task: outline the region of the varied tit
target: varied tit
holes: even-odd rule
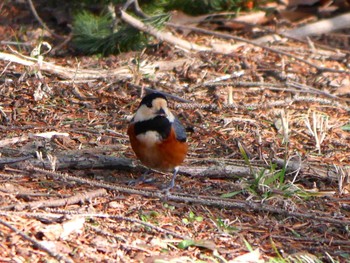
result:
[[[177,173],[179,169],[179,165],[184,161],[188,148],[186,141],[186,133],[184,128],[179,121],[168,108],[168,102],[166,97],[159,93],[151,93],[143,98],[137,110],[128,127],[128,133],[133,151],[143,164],[152,169],[163,171],[173,171],[173,175],[169,184],[164,190],[169,190],[174,187]]]

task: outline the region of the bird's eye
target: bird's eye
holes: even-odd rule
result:
[[[145,103],[145,104],[148,108],[152,108],[152,101],[148,102]]]

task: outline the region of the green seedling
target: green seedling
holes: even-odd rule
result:
[[[193,211],[190,211],[188,216],[187,218],[183,218],[182,221],[185,225],[187,225],[196,221],[197,222],[201,222],[203,221],[203,217],[201,216],[196,216]]]
[[[231,234],[232,233],[240,231],[238,230],[240,229],[234,226],[231,226],[229,221],[224,219],[218,218],[214,221],[218,229],[223,232]]]

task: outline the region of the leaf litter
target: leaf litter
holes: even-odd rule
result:
[[[345,261],[350,257],[349,229],[350,207],[349,191],[350,135],[346,128],[349,124],[349,100],[345,86],[349,75],[345,73],[319,72],[314,68],[288,57],[249,45],[243,45],[232,55],[219,55],[208,52],[191,54],[163,44],[152,50],[147,50],[140,55],[132,53],[100,59],[96,57],[51,57],[47,54],[44,59],[62,67],[101,68],[117,68],[124,65],[131,65],[137,60],[151,64],[161,59],[169,61],[184,59],[184,63],[169,70],[144,75],[133,68],[131,78],[120,79],[111,77],[86,81],[61,79],[58,75],[41,72],[42,76],[18,64],[0,60],[3,70],[0,77],[1,119],[1,161],[9,157],[13,163],[0,164],[1,260],[41,262],[50,256],[66,262],[93,261],[156,262],[160,260],[178,262],[204,261],[209,262],[239,262],[240,258],[253,261],[283,258],[293,261],[304,258]],[[125,185],[129,180],[141,176],[144,169],[133,155],[126,134],[128,120],[137,107],[145,88],[159,90],[172,95],[171,106],[188,129],[190,151],[183,167],[183,171],[203,171],[197,177],[185,172],[178,177],[174,191],[168,197],[159,195],[159,188],[170,176],[154,172],[155,184],[136,186],[134,193]],[[332,55],[316,55],[304,43],[290,41],[272,46],[278,50],[283,50],[328,68],[345,69],[347,60],[331,59],[340,53],[328,51]],[[132,159],[134,164],[113,168],[97,169],[87,165],[82,169],[76,167],[77,163],[100,161],[102,156]],[[62,158],[67,157],[67,168],[50,174],[31,169],[32,162],[15,159],[23,156],[50,161],[51,168],[59,169]],[[193,33],[186,36],[188,41],[209,44],[212,37]],[[248,167],[250,172],[243,176],[230,172],[229,167]],[[35,94],[46,86],[51,90],[39,99]],[[9,39],[18,33],[2,29]],[[71,224],[69,232],[62,233],[64,226]],[[220,177],[211,177],[214,170],[219,171]],[[34,202],[43,203],[37,206],[26,205]],[[178,98],[185,99],[191,103],[179,102]],[[2,45],[2,50],[8,50],[7,45]]]

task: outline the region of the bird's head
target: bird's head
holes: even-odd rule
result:
[[[138,108],[132,121],[134,122],[138,122],[145,121],[153,119],[157,117],[164,117],[168,119],[171,124],[174,120],[174,116],[171,112],[168,107],[168,102],[165,96],[160,93],[153,93],[146,95],[142,100]]]

